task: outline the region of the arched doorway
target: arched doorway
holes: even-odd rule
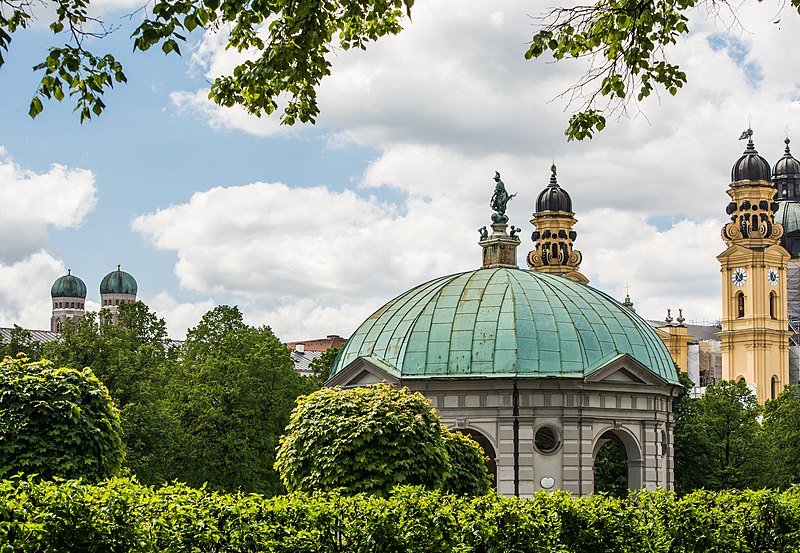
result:
[[[466,428],[458,428],[453,430],[469,437],[481,446],[486,456],[485,465],[492,481],[492,485],[496,490],[497,486],[497,470],[496,453],[490,441],[485,435],[478,431]]]
[[[625,432],[610,430],[603,433],[597,440],[593,449],[593,461],[594,489],[595,493],[604,492],[616,497],[623,497],[627,495],[628,490],[641,488],[641,458],[638,446],[634,438]]]

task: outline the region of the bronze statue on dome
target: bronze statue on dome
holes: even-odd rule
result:
[[[490,206],[495,213],[492,214],[492,221],[495,223],[507,223],[508,218],[505,214],[507,204],[516,194],[509,195],[502,180],[501,180],[499,172],[496,171],[494,178],[496,183],[494,193],[490,202]]]

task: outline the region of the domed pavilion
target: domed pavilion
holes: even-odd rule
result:
[[[439,411],[446,424],[473,437],[486,450],[499,494],[529,496],[540,490],[563,489],[584,497],[594,491],[593,463],[602,444],[613,439],[625,450],[629,488],[673,488],[672,401],[679,389],[677,371],[668,350],[647,322],[606,294],[585,284],[572,252],[574,222],[570,197],[557,186],[554,167],[550,186],[539,197],[534,218],[564,243],[555,248],[549,234],[545,244],[554,254],[543,264],[541,254],[534,258],[545,271],[517,268],[518,228],[507,229],[504,204],[493,216],[492,232],[482,229],[483,264],[480,269],[433,279],[399,295],[372,314],[350,337],[336,360],[328,386],[357,386],[386,381],[422,392]],[[544,216],[548,210],[560,219],[549,226]],[[561,251],[561,269],[552,271]]]

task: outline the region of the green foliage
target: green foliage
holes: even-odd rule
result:
[[[447,430],[443,432],[444,445],[450,467],[442,489],[447,493],[458,495],[480,496],[489,493],[491,486],[491,480],[485,462],[487,457],[479,444],[470,438],[458,432],[453,432]]]
[[[675,473],[676,491],[683,494],[700,487],[713,490],[756,488],[779,485],[780,481],[775,478],[777,466],[773,452],[773,441],[759,424],[760,408],[754,395],[744,382],[722,381],[706,388],[705,394],[697,399],[691,399],[685,394],[678,398],[674,404],[676,424],[674,437],[675,451]]]
[[[628,495],[627,458],[623,445],[615,439],[609,439],[598,451],[594,464],[594,492],[599,493],[606,493],[611,496],[621,498]]]
[[[443,485],[448,466],[447,454],[443,445],[443,428],[437,414],[421,394],[395,388],[387,384],[343,390],[339,388],[324,388],[298,400],[280,444],[275,465],[286,488],[291,491],[307,491],[343,489],[350,493],[385,494],[395,486],[407,484],[438,488]]]
[[[210,97],[222,106],[242,105],[249,113],[260,116],[282,110],[282,123],[313,122],[318,114],[316,89],[323,78],[330,74],[330,54],[335,47],[347,50],[354,48],[365,49],[367,44],[402,30],[401,21],[409,14],[415,0],[331,0],[324,2],[313,0],[275,0],[268,2],[245,2],[241,0],[157,0],[148,6],[144,19],[132,32],[134,50],[144,51],[157,47],[165,54],[181,54],[180,46],[195,29],[227,32],[228,48],[256,52],[256,57],[237,66],[230,75],[219,76],[212,85]],[[102,97],[114,84],[127,82],[123,68],[112,54],[97,55],[84,46],[109,34],[113,30],[89,14],[90,0],[57,0],[49,25],[54,36],[67,42],[62,46],[53,46],[43,61],[33,68],[43,74],[37,93],[30,102],[29,114],[35,118],[44,108],[42,100],[72,98],[82,122],[102,113],[105,107]],[[31,2],[6,0],[0,13],[0,53],[8,50],[14,33],[29,26],[33,15]],[[5,61],[0,54],[0,67]]]
[[[0,358],[7,356],[18,357],[19,354],[30,359],[42,359],[42,344],[34,340],[30,331],[15,324],[10,331],[9,341],[4,342],[0,336]]]
[[[624,110],[632,97],[641,102],[654,91],[663,90],[674,96],[686,82],[686,74],[676,65],[668,62],[665,50],[689,32],[686,13],[697,4],[696,0],[644,1],[622,0],[601,0],[594,4],[552,9],[540,19],[540,28],[534,35],[525,55],[526,59],[537,58],[549,52],[556,61],[566,58],[591,58],[591,68],[565,93],[572,100],[580,99],[584,102],[582,111],[573,115],[565,133],[569,140],[591,138],[593,132],[603,130],[605,119],[597,108],[598,104],[612,113]]]
[[[678,371],[683,388],[680,394],[673,402],[673,415],[675,422],[673,434],[674,442],[674,464],[675,492],[681,495],[708,485],[709,476],[714,466],[711,456],[711,439],[698,415],[698,405],[697,400],[691,398],[689,394],[693,384],[686,373]]]
[[[763,424],[763,429],[767,440],[772,446],[773,463],[769,466],[774,468],[772,486],[784,486],[800,483],[800,386],[792,385],[785,388],[776,399],[766,402]]]
[[[272,495],[284,490],[273,467],[278,440],[287,423],[296,398],[317,388],[316,381],[302,377],[294,369],[289,350],[274,335],[268,327],[255,328],[245,324],[241,313],[236,307],[220,306],[207,313],[196,327],[188,332],[168,393],[173,411],[180,425],[180,446],[173,462],[173,476],[196,486],[207,483],[210,488],[231,491],[257,492]]]
[[[330,372],[341,349],[341,346],[329,348],[319,357],[313,359],[309,365],[309,368],[313,376],[321,385],[328,380],[330,376]]]
[[[8,477],[16,473],[37,474],[42,477],[82,478],[94,482],[118,473],[123,457],[119,415],[106,389],[90,370],[77,371],[72,369],[58,368],[48,361],[30,362],[25,358],[12,359],[7,356],[0,365],[0,477]]]
[[[539,493],[529,500],[487,495],[475,498],[459,497],[413,487],[400,487],[386,497],[362,495],[344,496],[332,493],[310,495],[301,493],[267,499],[257,495],[227,495],[177,484],[154,490],[127,479],[112,479],[93,486],[75,482],[49,482],[15,478],[0,482],[0,540],[6,551],[169,552],[212,551],[268,551],[276,553],[372,553],[377,552],[478,553],[501,552],[538,553],[582,551],[612,553],[666,552],[787,553],[796,551],[800,533],[800,493],[796,487],[788,491],[698,492],[681,497],[668,492],[641,492],[626,500],[602,496],[574,500],[566,492]]]
[[[90,312],[77,324],[68,323],[62,331],[60,340],[45,345],[46,355],[58,365],[76,368],[89,367],[109,389],[119,408],[126,452],[125,465],[144,483],[159,484],[177,477],[174,470],[174,457],[180,448],[178,423],[169,398],[165,393],[175,375],[178,350],[168,338],[165,320],[158,318],[142,301],[119,304],[116,325],[106,309],[99,314]]]

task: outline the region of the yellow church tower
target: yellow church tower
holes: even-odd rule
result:
[[[717,257],[721,265],[722,287],[722,312],[721,329],[722,378],[728,380],[743,380],[753,388],[760,404],[775,397],[789,381],[787,293],[786,277],[789,254],[779,243],[783,230],[782,224],[774,222],[774,215],[779,206],[774,199],[776,190],[770,179],[771,173],[769,163],[756,151],[752,138],[752,130],[748,129],[741,137],[748,139],[747,147],[732,169],[732,181],[727,192],[731,200],[726,209],[731,221],[722,228],[722,237],[728,248]]]
[[[531,270],[559,275],[587,285],[588,280],[579,270],[582,257],[581,252],[573,248],[577,233],[572,229],[576,222],[572,208],[572,201],[568,193],[560,187],[557,181],[557,170],[554,163],[551,167],[551,175],[549,184],[539,195],[536,202],[536,209],[530,222],[535,228],[531,237],[534,243],[534,249],[528,253],[527,263]]]

